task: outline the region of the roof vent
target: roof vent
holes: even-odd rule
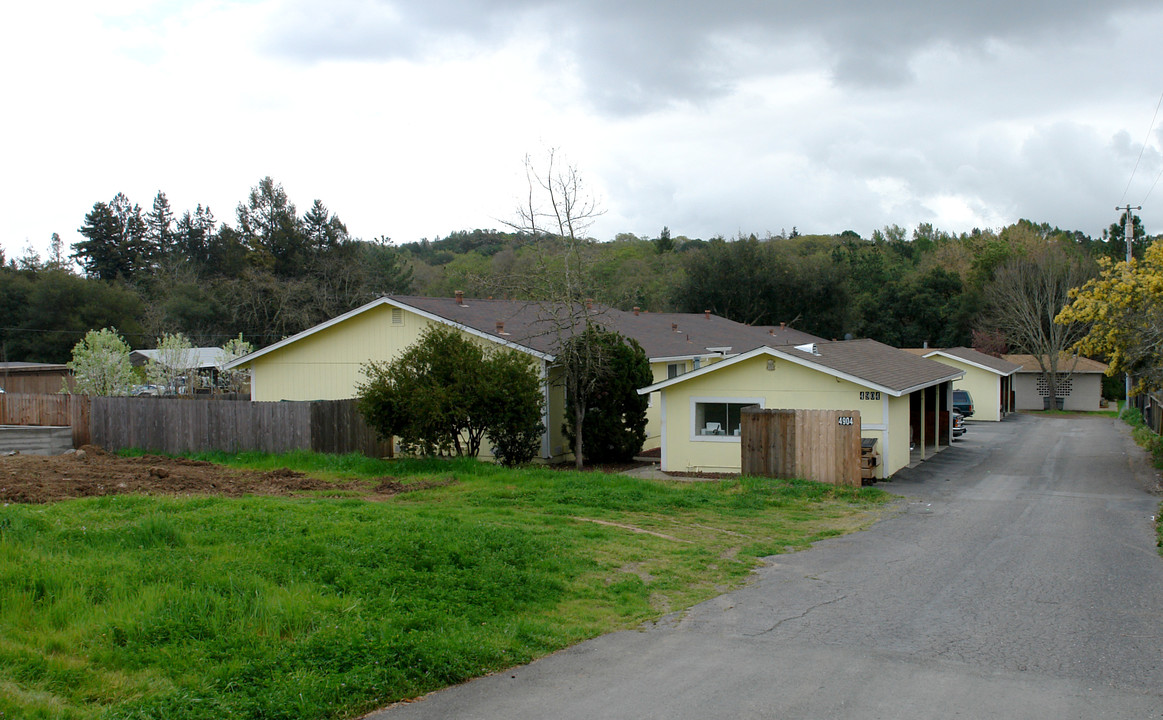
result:
[[[459,290],[455,291],[455,300],[458,305],[464,305],[464,292]]]
[[[504,329],[504,321],[496,321],[496,330],[497,334],[501,335],[505,335],[507,334]]]
[[[710,311],[709,309],[704,311],[705,319],[710,320],[711,318],[711,309]]]
[[[795,349],[814,355],[819,355],[816,344],[814,343],[807,344],[795,346]]]
[[[639,316],[640,312],[640,307],[638,306],[634,306],[633,309],[633,313],[635,316]]]
[[[674,332],[678,332],[678,324],[676,323],[672,323],[672,331]]]

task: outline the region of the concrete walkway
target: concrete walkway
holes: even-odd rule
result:
[[[1163,561],[1155,548],[1156,477],[1120,422],[1109,418],[1061,419],[1016,415],[999,424],[978,424],[955,447],[879,486],[901,496],[893,514],[867,531],[822,542],[806,552],[774,557],[750,585],[645,628],[603,636],[533,663],[375,713],[375,720],[425,718],[568,719],[843,718],[908,720],[938,718],[1158,718],[1163,710]]]

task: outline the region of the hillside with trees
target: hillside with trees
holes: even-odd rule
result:
[[[240,335],[260,348],[390,292],[446,297],[461,289],[469,296],[536,299],[536,287],[512,279],[546,272],[539,235],[522,228],[461,230],[444,237],[395,244],[385,236],[368,240],[351,237],[341,219],[318,199],[301,213],[278,182],[264,177],[236,207],[230,222],[219,220],[207,206],[175,211],[160,191],[146,210],[121,193],[77,213],[82,240],[67,249],[56,235],[48,260],[34,254],[0,259],[0,360],[54,362],[68,361],[71,347],[90,330],[113,327],[135,347],[148,347],[165,333],[182,333],[195,345],[219,345]],[[610,241],[587,240],[577,251],[595,300],[624,310],[712,312],[746,324],[786,324],[827,338],[868,337],[896,346],[941,346],[1015,343],[1000,330],[996,285],[1012,275],[1004,270],[1020,261],[1055,255],[1072,267],[1070,283],[1081,283],[1097,274],[1099,258],[1121,259],[1125,253],[1123,224],[1114,222],[1101,239],[1024,219],[1006,227],[953,234],[923,223],[911,231],[894,224],[864,237],[850,230],[836,234],[760,233],[704,239],[674,235],[664,226],[654,238],[621,233]],[[1135,217],[1134,250],[1139,256],[1150,241]]]

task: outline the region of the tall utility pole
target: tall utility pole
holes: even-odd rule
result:
[[[1141,206],[1129,206],[1122,207],[1116,206],[1116,211],[1125,210],[1126,214],[1124,237],[1126,245],[1126,259],[1128,266],[1133,258],[1133,247],[1134,231],[1132,210],[1141,210]],[[1129,372],[1125,374],[1125,394],[1126,398],[1125,402],[1129,405],[1131,394],[1131,388],[1132,382]]]

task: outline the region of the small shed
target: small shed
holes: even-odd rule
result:
[[[222,348],[216,347],[199,347],[188,349],[190,366],[201,380],[197,388],[212,388],[217,386],[219,370],[225,359]],[[157,363],[163,362],[163,351],[156,349],[131,350],[130,357],[131,364],[135,367],[141,367],[147,365],[150,361]]]
[[[24,394],[57,394],[66,386],[73,388],[73,374],[66,364],[61,364],[26,362],[2,362],[0,366],[0,389],[7,393]]]
[[[1097,411],[1105,408],[1102,397],[1102,379],[1108,368],[1105,363],[1082,357],[1063,354],[1058,360],[1058,398],[1062,400],[1062,409],[1072,411]],[[1003,357],[1008,361],[1020,365],[1021,369],[1016,375],[1014,386],[1015,410],[1042,410],[1050,407],[1049,384],[1035,356],[1026,354],[1010,354]]]

